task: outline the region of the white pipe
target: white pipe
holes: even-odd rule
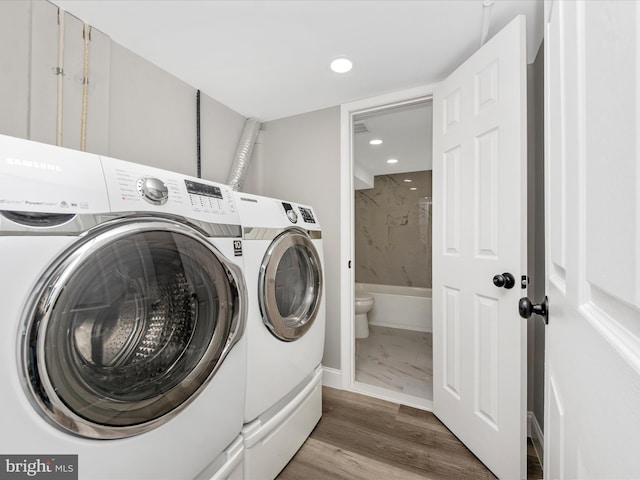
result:
[[[82,81],[83,85],[82,102],[81,125],[80,148],[81,152],[86,150],[86,136],[87,114],[88,93],[89,71],[89,44],[91,28],[87,23],[84,23],[83,29],[84,51],[84,60],[83,77]]]
[[[59,31],[58,44],[57,75],[57,106],[56,129],[56,145],[62,146],[63,134],[63,80],[64,72],[63,68],[64,64],[64,11],[58,9],[58,16]]]
[[[491,21],[491,12],[494,0],[483,0],[483,6],[482,23],[480,45],[484,45],[487,39]]]

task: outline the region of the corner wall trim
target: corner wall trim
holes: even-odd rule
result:
[[[323,367],[323,385],[326,386],[338,389],[343,389],[342,371],[340,370],[324,366]]]

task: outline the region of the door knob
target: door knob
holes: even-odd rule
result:
[[[495,286],[499,287],[503,287],[506,289],[510,289],[514,287],[515,283],[515,279],[513,275],[507,272],[493,276],[493,282]]]
[[[549,306],[548,302],[548,298],[546,295],[544,299],[540,304],[533,304],[529,298],[525,297],[520,299],[519,304],[519,313],[522,318],[530,318],[532,314],[536,314],[542,316],[546,324],[548,324]]]

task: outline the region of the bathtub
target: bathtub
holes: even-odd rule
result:
[[[375,298],[375,304],[368,316],[370,325],[381,326],[425,332],[432,332],[432,293],[430,288],[409,287],[360,283],[355,283],[355,292],[366,292]]]

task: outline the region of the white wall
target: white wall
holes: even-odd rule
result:
[[[269,122],[263,124],[264,144],[262,154],[264,195],[311,205],[316,211],[322,228],[325,269],[325,285],[327,320],[323,364],[328,367],[340,369],[340,268],[339,263],[340,231],[340,107],[326,109]]]

